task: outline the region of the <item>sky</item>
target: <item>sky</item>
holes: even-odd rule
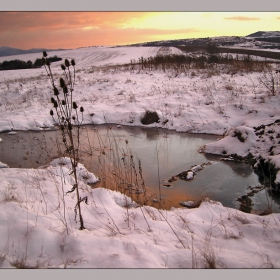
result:
[[[221,36],[245,36],[258,31],[280,31],[280,12],[0,12],[0,46],[8,46],[21,49],[42,48],[74,48],[90,46],[100,46],[121,45],[161,40],[175,39],[198,38]]]

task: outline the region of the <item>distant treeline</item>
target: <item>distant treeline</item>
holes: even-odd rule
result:
[[[39,68],[43,65],[42,60],[43,59],[39,58],[33,63],[32,61],[28,60],[27,62],[16,59],[15,60],[5,61],[2,63],[0,63],[0,71],[3,70],[11,70],[24,69]],[[62,58],[56,57],[58,56],[48,57],[48,61],[53,62],[62,60]]]
[[[250,55],[243,55],[237,54],[234,56],[231,54],[222,54],[211,52],[206,53],[198,53],[186,55],[182,54],[164,55],[158,55],[154,57],[145,58],[141,57],[137,60],[130,60],[130,69],[133,73],[134,70],[161,70],[166,71],[172,69],[181,72],[185,72],[192,69],[217,69],[219,64],[222,67],[228,66],[227,68],[229,72],[235,73],[240,70],[245,71],[262,71],[268,62],[266,60],[260,61],[255,59]]]

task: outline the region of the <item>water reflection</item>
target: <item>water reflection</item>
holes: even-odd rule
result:
[[[161,129],[157,129],[138,127],[125,127],[118,128],[114,125],[109,126],[103,125],[99,126],[88,126],[81,130],[81,144],[82,154],[81,161],[88,169],[96,174],[99,178],[103,178],[98,186],[112,186],[116,188],[122,187],[126,192],[137,193],[144,182],[150,204],[156,206],[154,199],[163,198],[162,207],[168,209],[173,206],[179,207],[179,202],[186,200],[198,200],[206,196],[219,201],[225,206],[239,208],[237,198],[246,195],[248,186],[255,186],[260,185],[257,176],[248,164],[225,161],[220,161],[220,157],[198,153],[199,149],[205,144],[216,141],[217,136],[209,135],[194,135],[186,133],[178,133]],[[46,131],[42,132],[19,132],[15,135],[10,135],[1,132],[0,137],[4,140],[0,144],[0,161],[12,167],[35,167],[45,164],[64,150],[59,144],[59,133],[55,131]],[[167,180],[173,176],[188,169],[194,165],[205,163],[210,161],[214,163],[196,173],[194,180],[187,181],[179,180],[172,182],[170,186],[164,186],[163,179]],[[257,199],[265,199],[265,194],[259,194],[253,198],[254,204],[258,206]],[[143,177],[141,182],[139,172],[139,161]],[[133,167],[137,172],[137,176],[133,172]],[[133,183],[136,177],[138,181]],[[127,188],[128,184],[132,187]],[[276,203],[280,203],[278,199]]]
[[[234,173],[238,176],[245,177],[249,177],[253,172],[253,168],[251,168],[248,164],[241,162],[237,162],[229,160],[220,160],[220,156],[207,154],[204,156],[210,161],[220,161],[224,164],[230,167]]]
[[[160,131],[159,130],[151,129],[147,129],[141,128],[141,130],[145,138],[150,141],[151,140],[157,140],[159,136]]]

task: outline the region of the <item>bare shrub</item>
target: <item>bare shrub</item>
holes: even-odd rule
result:
[[[279,72],[276,70],[274,68],[271,64],[269,64],[265,66],[264,65],[262,73],[258,78],[259,83],[263,85],[268,91],[268,93],[272,95],[272,96],[276,96],[279,92]]]
[[[201,241],[199,252],[201,256],[201,263],[204,268],[215,269],[221,267],[223,267],[223,263],[220,260],[211,242],[211,230],[208,232],[207,233],[205,239]]]
[[[27,264],[27,257],[24,255],[21,256],[19,256],[14,260],[10,262],[11,266],[12,266],[19,269],[24,269],[33,268]]]
[[[0,202],[10,202],[15,201],[13,202],[18,202],[22,201],[22,199],[19,195],[14,192],[14,189],[17,189],[11,184],[10,184],[2,191],[1,192],[2,196]]]

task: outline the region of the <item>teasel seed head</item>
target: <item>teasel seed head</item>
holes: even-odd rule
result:
[[[66,86],[65,82],[63,78],[60,78],[60,87],[63,88]]]
[[[65,66],[68,67],[70,66],[69,60],[67,59],[65,59]]]
[[[45,51],[43,51],[43,57],[47,57],[47,52]]]
[[[50,110],[50,115],[53,116],[54,114],[53,110]]]
[[[78,107],[76,102],[73,102],[73,109],[77,109]]]
[[[51,102],[54,103],[55,100],[52,96],[51,98]]]
[[[61,66],[62,70],[66,70],[66,69],[65,65],[62,64]]]
[[[66,94],[68,93],[68,89],[66,85],[64,88],[63,86],[63,93]]]
[[[74,115],[72,118],[75,122],[76,118]]]
[[[76,65],[74,59],[71,60],[71,65],[74,67]]]
[[[80,109],[80,113],[81,111],[83,114],[84,110],[84,109],[81,105]]]
[[[54,94],[55,96],[59,95],[59,91],[55,86],[54,88]]]
[[[62,100],[62,105],[66,105],[66,104],[65,100]]]
[[[54,103],[54,108],[57,108],[58,106],[58,104],[56,100],[54,100],[53,105]]]

